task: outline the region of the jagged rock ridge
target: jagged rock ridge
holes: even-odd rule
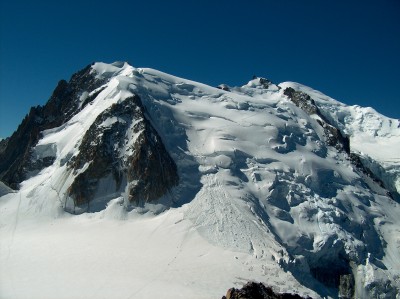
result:
[[[299,91],[295,91],[292,87],[289,87],[284,90],[284,95],[288,96],[296,105],[310,115],[316,115],[321,118],[317,120],[319,124],[323,127],[325,135],[327,145],[334,146],[337,150],[347,152],[349,155],[350,151],[350,144],[348,136],[344,136],[340,130],[334,126],[323,116],[315,102],[308,94]]]
[[[85,104],[83,101],[87,96],[89,92],[104,84],[106,80],[97,78],[92,71],[91,65],[89,65],[72,76],[69,82],[62,80],[59,82],[48,102],[43,106],[32,107],[12,136],[1,142],[1,144],[8,143],[0,149],[0,180],[14,189],[18,189],[20,182],[27,178],[28,171],[36,173],[45,167],[51,165],[54,160],[50,157],[40,160],[32,160],[32,149],[41,137],[41,131],[54,128],[63,124],[76,114]]]

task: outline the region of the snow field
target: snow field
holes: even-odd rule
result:
[[[284,289],[300,287],[290,275],[277,275],[266,271],[274,268],[271,259],[258,259],[253,255],[233,251],[214,246],[201,237],[191,223],[183,218],[185,207],[178,209],[172,209],[160,215],[140,215],[133,212],[127,213],[117,201],[112,201],[107,209],[101,212],[77,216],[61,215],[57,218],[43,219],[36,213],[23,212],[23,205],[27,203],[23,197],[18,223],[7,224],[2,222],[0,255],[1,259],[0,284],[1,298],[153,298],[157,296],[164,298],[217,298],[233,285],[239,286],[250,279],[263,280],[269,277]],[[6,209],[15,208],[15,202],[2,202],[0,210],[3,216]]]

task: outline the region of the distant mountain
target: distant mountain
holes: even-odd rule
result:
[[[112,297],[148,298],[158,296],[169,299],[183,293],[188,298],[216,298],[229,288],[256,280],[268,285],[278,292],[296,293],[304,297],[361,298],[397,298],[400,286],[400,122],[377,113],[374,109],[346,105],[308,87],[292,82],[277,84],[257,76],[242,87],[231,87],[225,84],[214,87],[176,77],[149,68],[135,68],[126,63],[117,62],[112,64],[95,63],[74,74],[69,81],[61,80],[46,105],[33,107],[12,136],[0,142],[0,230],[4,246],[0,250],[0,287],[6,296],[16,298],[29,294],[30,298],[58,297],[60,284],[75,285],[64,293],[66,297],[97,296],[97,285]],[[44,279],[51,274],[52,284],[38,286],[37,279]],[[84,283],[76,282],[76,271],[85,274]],[[36,272],[38,261],[48,273]],[[47,242],[55,248],[42,249]]]

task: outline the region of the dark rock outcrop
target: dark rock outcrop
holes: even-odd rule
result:
[[[349,158],[352,163],[359,172],[363,173],[370,178],[381,187],[389,191],[385,194],[393,199],[392,193],[388,190],[392,189],[388,186],[385,186],[384,182],[377,176],[366,166],[363,164],[362,159],[359,154],[355,153],[350,153]]]
[[[69,189],[69,197],[73,199],[74,205],[79,207],[87,206],[87,210],[91,210],[90,203],[96,193],[101,179],[111,178],[112,184],[112,189],[105,191],[111,194],[127,192],[131,203],[138,204],[155,200],[167,193],[173,186],[177,185],[179,180],[176,165],[166,150],[159,135],[146,118],[144,108],[138,96],[133,96],[113,105],[99,115],[84,136],[79,149],[79,154],[71,159],[67,166],[78,174]],[[107,196],[104,192],[100,196]]]
[[[5,141],[1,141],[0,158],[0,180],[9,186],[14,189],[18,189],[19,183],[25,179],[28,171],[38,170],[52,163],[51,159],[36,163],[31,163],[32,148],[36,145],[41,136],[42,131],[60,126],[71,118],[78,111],[84,107],[80,101],[81,96],[85,91],[90,92],[105,83],[104,79],[98,79],[89,65],[72,76],[69,82],[62,80],[59,82],[48,102],[43,106],[32,107],[30,111],[25,117],[22,122],[12,136]]]
[[[270,80],[262,77],[257,77],[255,74],[250,82],[252,82],[251,86],[257,86],[267,90],[267,89],[280,90],[281,88],[281,87],[275,84]]]
[[[228,85],[224,84],[221,84],[217,86],[217,88],[225,91],[230,91],[230,87]]]
[[[8,138],[0,140],[0,155],[6,150],[9,139],[9,136]]]
[[[337,128],[326,122],[318,120],[318,123],[323,127],[325,135],[325,142],[330,146],[335,147],[338,151],[342,151],[347,153],[348,155],[350,152],[350,141],[348,137],[343,135],[338,128]]]
[[[268,89],[268,88],[272,83],[273,85],[272,81],[269,80],[265,78],[260,77],[259,79],[259,83],[264,87],[262,88]]]
[[[339,298],[346,299],[350,299],[354,298],[355,290],[355,283],[353,275],[349,274],[347,275],[343,275],[340,277],[339,292]]]
[[[318,115],[321,120],[318,120],[318,122],[324,130],[325,140],[326,144],[330,146],[334,147],[339,151],[343,151],[349,154],[350,152],[350,143],[349,138],[341,133],[339,129],[334,126],[323,116],[315,102],[308,94],[299,91],[295,91],[292,87],[289,87],[284,90],[284,94],[298,107],[310,115]]]
[[[222,299],[305,299],[297,294],[283,293],[275,293],[272,288],[268,287],[261,283],[249,282],[240,289],[232,288],[228,290],[226,296],[223,296]]]
[[[291,87],[289,87],[285,89],[283,93],[297,106],[303,110],[308,114],[311,115],[315,114],[320,115],[320,112],[313,99],[307,94],[303,92],[296,91]]]

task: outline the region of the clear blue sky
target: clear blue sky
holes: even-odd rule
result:
[[[31,106],[45,104],[60,79],[69,79],[72,74],[94,61],[112,62],[118,60],[128,61],[135,67],[151,67],[175,75],[213,85],[224,83],[231,85],[243,85],[254,75],[266,77],[277,83],[284,81],[296,81],[317,89],[345,103],[373,107],[381,113],[394,118],[400,118],[400,0],[354,0],[340,1],[305,0],[187,1],[116,1],[42,1],[0,0],[0,137],[7,137],[14,131]]]

